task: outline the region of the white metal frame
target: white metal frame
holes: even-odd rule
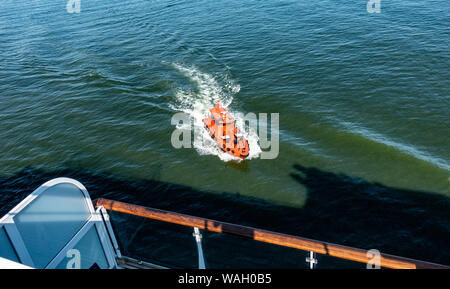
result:
[[[55,268],[66,256],[67,251],[74,247],[94,225],[97,231],[103,251],[108,262],[109,268],[117,268],[116,257],[117,252],[119,252],[117,242],[112,231],[108,232],[105,223],[110,227],[109,221],[109,217],[105,217],[106,211],[102,211],[102,207],[95,210],[88,192],[84,186],[79,182],[73,179],[67,178],[57,178],[49,181],[40,186],[3,217],[0,220],[0,228],[4,227],[7,235],[21,263],[30,267],[35,267],[34,263],[26,247],[14,221],[14,217],[30,204],[44,192],[49,188],[58,184],[66,183],[74,185],[83,193],[85,201],[91,215],[84,225],[81,228],[72,238],[45,267],[47,269]],[[103,221],[104,217],[107,221]]]
[[[198,263],[199,269],[206,269],[205,264],[202,246],[201,239],[202,239],[202,235],[200,233],[199,228],[195,227],[194,226],[194,231],[193,235],[195,239],[197,245],[198,257]]]
[[[117,257],[120,258],[122,257],[118,243],[115,237],[115,236],[110,220],[109,216],[106,209],[102,206],[100,206],[97,210],[97,212],[101,214],[104,223],[109,237],[112,244],[111,245],[113,246]]]
[[[15,262],[4,258],[0,257],[0,269],[34,269],[32,268],[27,266],[20,263]]]

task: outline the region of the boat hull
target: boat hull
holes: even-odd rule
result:
[[[239,135],[240,133],[238,129],[233,124],[229,124],[225,126],[216,123],[211,117],[203,119],[206,128],[211,138],[215,140],[221,150],[233,156],[238,158],[243,159],[247,158],[249,154],[249,148],[248,141],[244,137]]]

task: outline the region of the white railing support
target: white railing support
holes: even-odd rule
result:
[[[306,258],[306,262],[310,264],[310,269],[314,269],[314,267],[318,262],[316,258],[315,257],[315,252],[311,251],[309,252],[309,257]]]
[[[193,236],[195,237],[196,245],[197,243],[198,257],[198,263],[199,269],[205,269],[205,264],[202,247],[201,240],[202,236],[200,233],[198,228],[196,227],[194,227],[194,231]]]

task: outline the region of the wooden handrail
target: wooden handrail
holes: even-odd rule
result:
[[[152,219],[181,225],[188,226],[220,233],[226,233],[240,236],[263,242],[306,251],[311,251],[322,254],[363,263],[369,263],[371,259],[366,250],[359,249],[290,235],[239,225],[198,217],[152,208],[145,207],[107,199],[99,198],[94,201],[95,207],[103,206],[105,209]],[[395,269],[450,269],[450,266],[415,260],[381,253],[380,256],[380,266]]]

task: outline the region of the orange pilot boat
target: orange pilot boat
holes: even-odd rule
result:
[[[249,154],[249,147],[248,142],[239,131],[235,124],[235,119],[224,108],[220,106],[220,100],[217,100],[217,104],[210,111],[211,115],[203,120],[204,123],[210,135],[217,143],[223,151],[236,157],[244,160]]]

